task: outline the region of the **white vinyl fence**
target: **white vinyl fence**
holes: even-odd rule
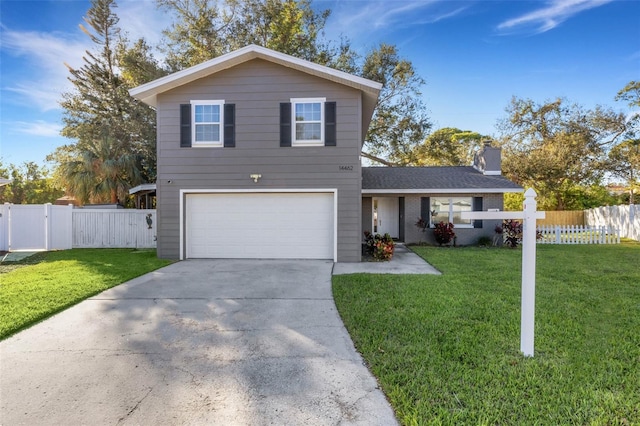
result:
[[[54,250],[71,248],[72,212],[72,206],[55,206],[50,204],[38,205],[15,205],[6,203],[0,207],[0,251]]]
[[[640,241],[640,203],[633,205],[628,205],[608,206],[585,210],[585,224],[591,226],[606,226],[620,230],[621,237]]]
[[[156,210],[110,209],[75,209],[71,206],[39,205],[21,205],[5,204],[0,206],[0,251],[23,251],[54,250],[76,248],[156,248]]]
[[[537,227],[539,237],[537,241],[540,244],[620,244],[620,232],[604,226],[598,227],[593,227],[578,225],[542,225]]]

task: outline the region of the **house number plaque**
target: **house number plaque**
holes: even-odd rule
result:
[[[352,165],[340,165],[339,168],[340,171],[352,171],[354,170],[354,166]]]

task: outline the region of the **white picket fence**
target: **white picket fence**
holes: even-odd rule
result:
[[[56,250],[75,248],[156,248],[156,210],[112,209],[78,209],[71,206],[57,206],[49,204],[39,205],[21,205],[5,204],[0,206],[0,251],[23,251]]]
[[[537,227],[539,237],[537,241],[540,244],[620,244],[620,234],[619,230],[615,230],[605,226],[593,227],[578,225],[542,225]]]
[[[621,237],[640,241],[640,204],[630,205],[607,206],[586,210],[584,212],[584,220],[586,225],[593,226],[606,226],[620,230]]]

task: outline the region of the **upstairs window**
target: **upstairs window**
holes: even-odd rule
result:
[[[293,98],[290,102],[280,103],[280,147],[305,146],[328,146],[335,147],[337,143],[337,106],[335,101],[327,102],[325,98]]]
[[[193,119],[192,124],[193,146],[222,146],[224,138],[224,101],[218,101],[198,100],[196,101],[191,101]]]
[[[192,101],[188,104],[181,104],[179,109],[180,113],[179,123],[180,127],[180,147],[186,148],[191,147],[220,147],[231,148],[235,147],[235,104],[229,103],[222,101],[209,101],[197,100]]]
[[[293,145],[324,145],[324,110],[325,98],[299,98],[291,100],[293,112],[292,117],[292,139]]]
[[[323,113],[325,98],[320,99],[292,99],[293,108],[294,132],[293,138],[294,144],[308,144],[321,145],[324,143],[323,124],[324,120]]]

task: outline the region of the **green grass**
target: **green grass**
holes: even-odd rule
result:
[[[155,250],[111,249],[74,249],[62,251],[39,253],[20,262],[0,264],[0,340],[5,338],[27,327],[102,291],[171,263],[171,261],[157,259]]]
[[[401,423],[407,425],[437,424],[616,425],[640,424],[640,244],[625,242],[619,245],[581,246],[538,246],[537,267],[535,357],[526,359],[520,352],[520,315],[521,251],[508,249],[415,247],[415,251],[443,272],[443,276],[353,274],[333,277],[333,290],[338,309],[355,343],[392,404]]]

